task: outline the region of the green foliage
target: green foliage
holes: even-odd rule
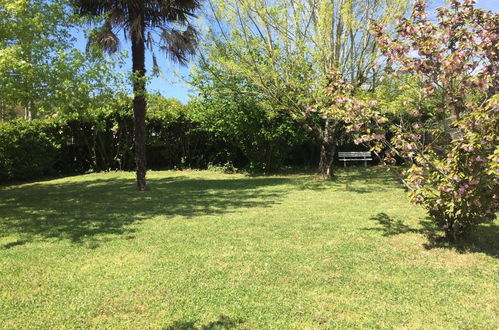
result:
[[[54,170],[53,165],[56,160],[57,155],[57,151],[60,147],[57,143],[57,137],[52,134],[55,124],[50,121],[43,121],[29,122],[21,120],[17,120],[9,123],[0,123],[0,182],[12,180],[21,180],[38,178],[45,175],[53,174]]]
[[[154,94],[147,94],[147,100],[148,108],[147,119],[152,120],[160,120],[167,123],[172,122],[176,120],[181,116],[187,115],[188,107],[184,106],[179,100],[170,98],[166,98],[158,93]]]
[[[389,140],[382,141],[392,152],[405,159],[411,167],[407,173],[406,182],[414,202],[423,205],[436,223],[444,229],[450,240],[467,234],[480,223],[493,221],[499,209],[498,143],[499,115],[499,85],[497,66],[499,55],[497,48],[499,15],[476,8],[473,0],[452,0],[447,8],[437,8],[436,20],[429,20],[425,0],[418,0],[410,17],[399,20],[397,34],[393,37],[378,24],[374,24],[374,32],[381,50],[388,60],[389,69],[410,80],[416,80],[419,86],[418,97],[410,97],[402,111],[413,120],[402,120],[392,127],[395,136]]]
[[[234,106],[224,113],[221,109],[202,107],[195,101],[186,106],[175,100],[165,98],[159,95],[148,95],[150,110],[146,119],[147,145],[146,151],[151,169],[172,168],[181,169],[223,166],[228,163],[254,171],[268,171],[278,169],[290,151],[290,145],[296,142],[296,130],[287,118],[274,118],[269,121],[263,109],[256,107],[252,113]],[[75,111],[53,118],[6,122],[1,124],[0,137],[1,152],[0,173],[0,182],[38,178],[49,174],[70,174],[91,171],[128,170],[134,168],[133,117],[130,97],[119,94],[114,101],[96,109],[91,108],[83,112]],[[232,116],[238,127],[224,124],[223,115]],[[94,100],[92,107],[104,101]]]
[[[319,171],[326,179],[332,176],[332,164],[336,147],[342,138],[342,123],[329,118],[318,116],[315,110],[330,106],[330,99],[322,93],[331,81],[332,71],[338,70],[342,78],[349,81],[357,88],[375,86],[380,68],[375,66],[376,46],[365,22],[374,19],[382,20],[388,27],[392,26],[395,17],[405,11],[407,0],[393,0],[369,3],[355,0],[339,1],[324,0],[310,1],[281,0],[277,1],[253,0],[244,0],[233,2],[215,0],[210,2],[210,11],[209,19],[212,23],[205,34],[200,67],[212,82],[228,83],[223,88],[255,98],[255,103],[265,103],[271,112],[284,114],[300,125],[310,137],[321,143]],[[237,85],[232,83],[234,77],[240,81]]]
[[[299,126],[290,117],[283,113],[275,111],[265,102],[252,95],[234,92],[235,91],[249,86],[239,77],[228,74],[221,76],[216,80],[212,81],[210,75],[205,71],[197,70],[192,76],[192,83],[197,89],[200,95],[191,105],[195,107],[194,116],[201,123],[201,127],[205,129],[234,147],[240,149],[249,161],[247,169],[253,172],[270,172],[280,168],[293,148],[305,142],[307,138]]]
[[[217,167],[228,165],[253,172],[270,172],[278,170],[284,165],[310,165],[316,157],[317,144],[305,136],[299,127],[285,115],[273,113],[251,99],[237,96],[225,97],[215,94],[213,98],[200,98],[184,106],[177,100],[165,98],[157,94],[147,95],[149,110],[146,118],[147,152],[149,169],[177,169]],[[0,140],[3,149],[0,170],[4,173],[0,178],[0,182],[40,177],[49,174],[71,174],[91,171],[128,170],[134,169],[133,114],[130,97],[119,93],[115,99],[95,108],[99,104],[105,103],[105,99],[92,100],[87,111],[61,112],[58,117],[25,121],[3,122]],[[34,156],[38,154],[45,159],[42,170],[30,168],[30,163],[37,167],[36,162],[25,161],[25,157],[31,157],[29,149]],[[27,152],[20,152],[20,145],[24,145]],[[51,150],[47,149],[48,140],[51,144]],[[22,168],[26,171],[25,175],[20,172]]]
[[[0,94],[2,110],[4,114],[17,107],[21,108],[26,119],[63,112],[86,110],[91,101],[96,100],[94,96],[103,94],[112,95],[111,88],[115,93],[120,90],[119,75],[114,73],[114,61],[99,61],[100,55],[96,53],[84,54],[73,47],[75,41],[69,31],[80,23],[72,14],[72,9],[69,5],[69,1],[18,0],[12,1],[0,0],[0,49]],[[7,119],[5,114],[1,119]]]
[[[231,174],[236,173],[238,169],[229,161],[224,164],[219,165],[215,165],[211,163],[209,163],[207,169],[211,171],[219,172],[227,174]]]
[[[458,236],[469,233],[470,229],[483,222],[491,222],[495,220],[499,202],[499,147],[497,135],[499,127],[499,97],[496,97],[497,103],[493,102],[487,106],[477,108],[456,122],[456,131],[465,132],[459,138],[452,140],[452,146],[447,149],[444,157],[439,149],[439,141],[434,141],[437,149],[427,151],[425,157],[417,156],[415,163],[408,172],[408,181],[413,189],[411,196],[414,201],[424,206],[441,227],[445,229],[450,238],[454,239]],[[432,167],[428,166],[424,158],[430,160]]]

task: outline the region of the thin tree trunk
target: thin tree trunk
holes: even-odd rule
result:
[[[334,160],[334,156],[336,151],[336,142],[337,128],[335,124],[330,119],[326,119],[322,142],[321,143],[321,147],[319,167],[318,171],[321,176],[325,179],[329,179],[334,176],[332,165]]]
[[[29,106],[25,106],[27,107],[24,107],[24,120],[29,121],[33,120],[32,119],[32,114],[30,110]]]
[[[332,166],[334,159],[334,155],[336,151],[336,145],[334,144],[324,142],[321,146],[320,158],[319,169],[319,174],[325,179],[329,179],[334,176],[334,172]]]
[[[131,38],[132,47],[133,77],[133,84],[134,98],[133,102],[134,116],[135,157],[136,163],[136,170],[137,186],[140,191],[145,191],[147,187],[146,184],[146,130],[145,121],[146,115],[145,82],[145,52],[144,29],[144,17],[143,13],[138,13],[141,17],[141,33],[132,29]]]

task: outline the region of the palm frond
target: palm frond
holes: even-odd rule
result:
[[[196,29],[189,25],[186,30],[182,31],[175,29],[164,29],[161,35],[161,44],[160,49],[163,50],[170,59],[181,64],[186,64],[189,58],[190,57],[195,54],[198,42]]]
[[[110,11],[113,7],[113,1],[105,0],[73,0],[73,5],[75,9],[76,14],[83,17],[96,17],[101,16],[105,14]]]
[[[173,23],[181,25],[188,25],[190,18],[196,18],[195,12],[201,7],[201,2],[198,0],[157,0],[155,1],[148,1],[145,10],[145,16],[146,20],[150,25],[152,27],[163,27],[168,24]]]
[[[88,40],[87,45],[87,50],[89,50],[93,47],[96,46],[103,51],[111,54],[116,52],[119,50],[120,46],[119,38],[117,36],[113,31],[110,22],[106,21],[104,25],[100,28],[93,31]]]
[[[105,20],[104,25],[93,33],[88,45],[90,47],[97,45],[101,49],[111,53],[116,52],[119,48],[119,40],[114,31],[123,30],[125,38],[132,35],[145,43],[151,51],[153,47],[152,31],[160,31],[160,49],[166,52],[167,56],[174,61],[185,64],[190,56],[194,54],[197,46],[197,30],[188,22],[195,17],[196,12],[201,6],[201,0],[73,0],[76,12],[80,16]]]
[[[152,55],[153,67],[153,74],[154,76],[158,76],[159,75],[161,71],[157,61],[157,59],[153,51]]]

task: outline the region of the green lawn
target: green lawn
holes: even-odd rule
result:
[[[0,328],[156,328],[179,329],[272,328],[276,329],[349,327],[404,328],[461,328],[494,329],[499,328],[499,223],[480,227],[471,240],[458,246],[448,246],[440,242],[421,209],[410,204],[402,187],[382,168],[354,168],[339,171],[338,178],[330,182],[317,181],[312,174],[295,174],[260,177],[191,171],[179,172],[149,172],[150,191],[141,194],[135,190],[132,173],[94,174],[0,188]]]

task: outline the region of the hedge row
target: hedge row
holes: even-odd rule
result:
[[[133,119],[130,113],[111,112],[82,119],[44,119],[29,121],[18,120],[0,124],[0,183],[41,178],[45,176],[77,174],[91,171],[128,170],[134,169],[133,145]],[[218,165],[230,164],[238,168],[249,167],[258,170],[274,170],[284,164],[299,165],[314,165],[318,156],[318,147],[310,141],[300,141],[300,144],[287,144],[277,148],[274,141],[249,141],[259,152],[249,152],[241,145],[247,145],[248,141],[235,141],[233,137],[216,132],[182,114],[173,119],[163,119],[159,117],[148,118],[147,123],[148,138],[147,151],[148,167],[152,169],[173,169],[192,168],[204,169],[211,165]]]

